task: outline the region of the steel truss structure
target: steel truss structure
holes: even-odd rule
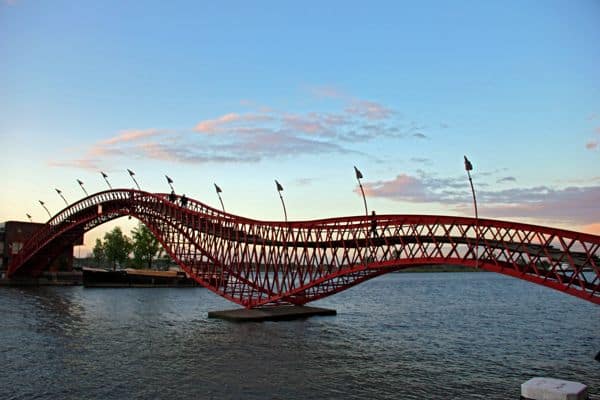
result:
[[[82,233],[113,219],[128,215],[139,219],[155,234],[173,260],[197,282],[224,297],[247,308],[286,303],[299,305],[328,296],[380,275],[417,265],[447,264],[468,266],[507,275],[539,284],[600,304],[600,236],[546,227],[496,220],[427,215],[387,215],[346,217],[294,222],[268,222],[254,220],[226,213],[192,199],[169,201],[169,194],[155,194],[137,190],[115,189],[93,194],[67,207],[50,219],[24,246],[9,264],[8,275],[38,275],[60,251]]]

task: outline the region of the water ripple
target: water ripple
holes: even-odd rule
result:
[[[589,385],[593,396],[600,397],[600,364],[592,359],[600,348],[600,307],[526,282],[486,273],[460,274],[389,274],[314,304],[338,309],[338,315],[297,321],[236,324],[205,318],[208,311],[233,307],[205,289],[84,289],[80,287],[19,289],[0,288],[0,317],[3,322],[0,337],[3,370],[0,376],[0,398],[5,399],[148,399],[199,399],[279,399],[304,398],[359,399],[413,399],[436,398],[502,399],[519,397],[520,383],[534,376],[550,376],[580,381]]]

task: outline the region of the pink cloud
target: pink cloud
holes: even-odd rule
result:
[[[414,177],[402,173],[392,180],[388,181],[381,181],[373,183],[366,183],[363,185],[365,190],[365,195],[371,197],[377,197],[394,198],[409,201],[424,201],[428,196],[426,187],[422,181]]]
[[[379,120],[386,119],[392,116],[393,112],[392,110],[378,103],[366,100],[354,100],[351,105],[346,108],[347,113],[358,117],[365,118],[369,120]]]
[[[89,160],[88,166],[97,160],[115,157],[132,157],[174,161],[186,163],[221,162],[255,162],[263,159],[310,154],[340,153],[345,154],[363,154],[354,143],[370,141],[381,137],[397,139],[406,138],[412,136],[426,138],[425,134],[415,131],[422,128],[413,123],[408,127],[399,126],[395,119],[396,113],[379,103],[350,97],[332,87],[314,88],[315,93],[325,97],[339,98],[338,111],[314,112],[286,112],[260,106],[249,100],[240,100],[240,106],[251,107],[251,111],[225,113],[214,118],[202,120],[190,129],[136,129],[124,130],[90,146],[83,159],[64,162],[70,165],[85,167],[83,160]]]
[[[586,143],[585,147],[589,150],[596,150],[598,147],[598,142],[596,141],[590,141]]]
[[[286,127],[287,128],[293,131],[311,134],[324,134],[329,133],[329,129],[325,127],[320,119],[313,116],[287,115],[283,117],[283,122]]]
[[[157,143],[143,143],[136,146],[146,157],[160,160],[169,161],[176,160],[172,152],[168,151],[166,147],[161,145]]]
[[[516,187],[500,190],[485,190],[480,184],[477,193],[480,215],[495,218],[531,218],[547,221],[559,221],[582,224],[600,221],[600,186],[572,186],[564,188],[558,188],[546,186],[523,188]],[[398,201],[443,203],[461,213],[467,213],[471,206],[470,192],[464,181],[464,177],[458,178],[439,178],[422,175],[416,177],[401,173],[392,180],[363,183],[366,195],[370,197],[380,197]]]
[[[158,135],[164,133],[159,130],[155,129],[147,129],[143,130],[137,129],[127,130],[120,131],[118,135],[100,142],[101,144],[106,145],[110,145],[125,142],[135,141],[140,139]]]
[[[214,119],[204,120],[200,122],[195,126],[194,130],[203,133],[212,134],[220,132],[224,130],[226,126],[236,123],[245,122],[263,122],[271,120],[273,117],[263,114],[245,114],[229,113]]]

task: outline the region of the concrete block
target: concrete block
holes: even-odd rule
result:
[[[521,397],[530,400],[588,400],[587,390],[587,386],[581,383],[551,378],[536,377],[529,380],[521,385]]]

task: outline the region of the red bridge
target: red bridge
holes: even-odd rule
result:
[[[172,203],[168,194],[155,194],[137,190],[117,189],[97,193],[69,206],[57,214],[26,243],[20,253],[13,258],[8,270],[8,277],[21,274],[35,276],[48,266],[50,261],[77,237],[103,223],[125,215],[136,217],[151,229],[172,258],[197,282],[224,297],[247,308],[273,304],[290,304],[301,305],[336,293],[380,275],[416,265],[451,264],[483,269],[536,283],[600,304],[600,236],[539,226],[494,220],[432,215],[389,215],[344,217],[300,222],[264,222],[228,214],[191,199],[182,207],[180,199]]]

